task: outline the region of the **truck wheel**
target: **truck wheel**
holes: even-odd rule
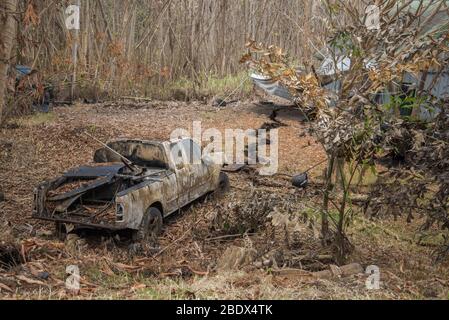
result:
[[[139,230],[136,231],[135,240],[140,241],[155,241],[162,231],[163,219],[160,210],[154,207],[150,207],[145,214],[140,225]]]
[[[229,190],[230,186],[229,178],[227,174],[223,172],[220,172],[219,177],[219,182],[217,188],[214,193],[214,195],[219,197],[221,196]]]

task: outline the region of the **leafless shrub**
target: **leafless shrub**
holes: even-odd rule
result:
[[[433,181],[440,185],[435,194],[435,201],[428,204],[428,223],[438,220],[446,226],[447,208],[447,170],[444,159],[447,136],[443,116],[427,125],[414,125],[417,121],[413,117],[405,118],[400,116],[398,110],[391,111],[375,99],[376,95],[388,92],[393,96],[406,73],[414,76],[417,83],[411,103],[419,109],[429,98],[432,87],[425,90],[425,76],[430,69],[440,74],[447,64],[448,41],[446,16],[448,8],[445,1],[418,1],[416,9],[410,0],[400,5],[395,1],[385,0],[376,2],[380,10],[380,24],[378,30],[369,30],[364,23],[368,17],[363,9],[344,0],[327,1],[327,19],[323,22],[329,36],[328,47],[330,59],[334,61],[334,75],[317,74],[315,66],[303,65],[299,73],[285,52],[275,46],[266,47],[255,42],[248,43],[248,53],[242,58],[242,62],[248,63],[253,69],[278,81],[288,88],[302,110],[316,118],[310,125],[310,130],[322,145],[328,156],[328,165],[323,199],[322,230],[323,244],[332,239],[337,251],[337,261],[343,261],[350,247],[345,234],[345,229],[352,213],[350,197],[351,186],[358,168],[369,165],[374,168],[375,160],[385,155],[388,150],[394,149],[400,154],[406,154],[410,162],[406,169],[413,175],[430,176],[427,180]],[[426,192],[422,182],[413,184],[415,188],[393,185],[396,196],[411,195],[401,199],[411,207],[416,206]],[[338,219],[330,221],[335,229],[335,236],[330,236],[329,223],[329,208],[331,204],[339,213]],[[329,92],[322,85],[337,81],[341,84],[341,89],[336,92]],[[337,69],[338,61],[345,57],[351,60],[348,70]],[[444,100],[429,99],[441,109],[442,116],[448,111]],[[337,202],[329,198],[331,192],[336,191],[335,186],[339,187],[342,200]],[[345,172],[345,161],[354,164],[349,173]],[[390,130],[384,128],[386,123],[390,123]],[[411,145],[413,152],[408,152]]]
[[[253,190],[245,196],[243,200],[230,199],[226,204],[222,204],[217,208],[211,223],[211,231],[216,234],[221,235],[252,233],[259,231],[261,228],[266,226],[266,224],[269,220],[268,216],[278,205],[282,203],[282,199],[277,195],[258,190]]]

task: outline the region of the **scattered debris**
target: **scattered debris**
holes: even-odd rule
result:
[[[278,249],[274,249],[264,255],[257,260],[259,261],[254,262],[254,266],[255,266],[260,269],[261,268],[278,268],[283,266],[284,262],[284,255],[282,251]]]
[[[76,234],[75,233],[71,233],[69,234],[68,234],[65,240],[65,248],[68,252],[74,256],[77,256],[79,252],[80,254],[84,248],[88,247],[87,246],[86,240],[81,238]]]
[[[228,204],[219,204],[211,219],[211,224],[209,232],[217,236],[221,236],[225,235],[251,233],[255,232],[264,226],[269,220],[269,215],[277,204],[282,205],[282,199],[272,194],[254,189],[249,193],[244,201],[239,201],[232,199],[228,199]]]
[[[28,66],[16,65],[13,71],[15,79],[14,93],[18,101],[22,100],[17,97],[23,96],[31,98],[30,103],[33,109],[28,111],[48,112],[54,99],[54,91],[52,85],[49,83],[45,83],[41,74],[38,70],[35,70]],[[21,113],[14,109],[13,113],[17,114]]]
[[[217,270],[236,270],[253,263],[257,255],[257,251],[255,249],[239,247],[233,246],[229,246],[217,262]]]
[[[227,235],[215,237],[205,239],[205,241],[217,241],[234,240],[235,238],[239,238],[242,237],[246,235],[247,236],[251,236],[256,234],[252,233],[249,233],[251,234],[246,233],[244,234],[239,234]]]
[[[148,97],[138,97],[128,96],[124,96],[120,98],[123,98],[121,99],[130,100],[134,100],[150,102],[154,100],[153,99]]]
[[[8,270],[22,264],[23,260],[20,252],[15,246],[7,245],[0,245],[0,269],[3,269]]]
[[[284,269],[273,269],[272,272],[274,275],[293,279],[302,278],[304,277],[309,278],[313,278],[313,274],[312,272],[300,269],[294,269],[286,268]]]
[[[221,170],[224,172],[232,172],[232,173],[240,171],[246,167],[246,165],[244,164],[226,164]]]
[[[275,102],[262,100],[258,102],[258,105],[265,106],[272,106],[275,104],[273,103]]]
[[[9,292],[9,293],[13,293],[14,291],[14,290],[5,284],[1,282],[0,283],[0,293],[3,290]]]
[[[11,152],[11,151],[13,147],[13,143],[9,141],[0,141],[0,151],[3,153],[7,153]],[[11,128],[12,126],[15,123],[8,123],[4,126],[7,127],[8,125],[11,126],[9,129],[13,129],[15,128]]]
[[[276,275],[293,279],[306,277],[305,278],[329,279],[336,278],[342,278],[364,273],[364,269],[360,264],[356,263],[349,264],[339,267],[335,265],[329,265],[327,270],[320,271],[316,272],[312,272],[300,269],[278,269],[271,271]]]
[[[303,173],[292,177],[292,185],[298,188],[303,188],[307,187],[309,181],[308,180],[308,175],[307,173]]]
[[[29,278],[23,275],[17,275],[16,278],[17,279],[26,283],[26,284],[35,285],[39,285],[43,286],[47,285],[43,282],[42,281]]]
[[[329,265],[329,269],[313,273],[314,277],[325,279],[329,279],[339,277],[347,277],[353,275],[365,273],[363,268],[360,264],[356,263],[351,263],[353,264],[350,264],[339,267],[335,265]]]
[[[35,276],[38,278],[44,280],[49,280],[47,279],[51,276],[50,275],[48,272],[44,271],[40,272]]]
[[[225,100],[218,98],[216,99],[215,99],[212,105],[212,106],[217,107],[225,107],[230,104],[238,102],[238,100],[225,101]]]

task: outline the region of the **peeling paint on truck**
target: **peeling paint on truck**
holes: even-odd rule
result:
[[[125,229],[138,230],[148,209],[153,206],[158,207],[164,218],[205,194],[215,190],[219,187],[221,166],[201,161],[190,161],[183,144],[196,144],[190,139],[182,139],[175,141],[160,142],[141,140],[120,139],[109,142],[108,147],[114,150],[131,162],[136,170],[121,162],[121,158],[107,148],[103,148],[96,151],[94,157],[95,164],[76,168],[66,172],[63,176],[48,182],[44,182],[36,187],[34,197],[33,218],[63,223],[69,223],[81,227],[99,228],[113,230],[121,230]],[[183,161],[179,163],[174,162],[172,149],[175,144],[180,148]]]

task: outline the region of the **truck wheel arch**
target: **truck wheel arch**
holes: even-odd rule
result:
[[[230,188],[230,183],[229,178],[227,174],[223,172],[220,172],[218,182],[215,187],[215,189],[211,192],[215,195],[214,196],[219,198],[225,194]]]
[[[155,240],[159,236],[162,231],[163,218],[163,214],[161,210],[162,206],[160,203],[156,203],[148,207],[143,216],[140,225],[138,229],[133,231],[133,241]],[[150,220],[153,218],[154,220]]]
[[[156,201],[158,202],[155,202],[149,206],[147,210],[151,208],[156,208],[161,212],[162,216],[164,216],[164,212],[162,203],[160,201]]]

